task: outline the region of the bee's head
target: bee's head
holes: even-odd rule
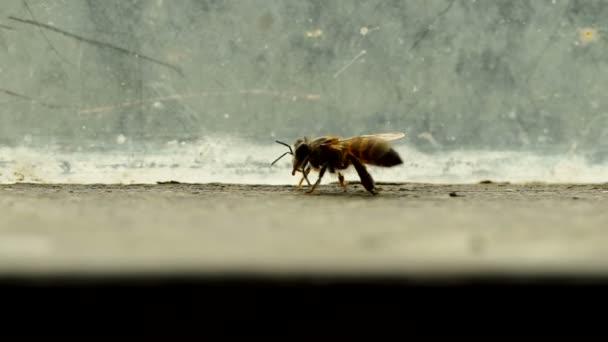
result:
[[[276,141],[276,142],[285,146],[290,150],[284,153],[274,161],[272,162],[271,166],[273,165],[283,157],[288,154],[292,154],[292,162],[293,168],[292,175],[295,175],[295,172],[299,171],[302,172],[304,167],[308,161],[308,159],[310,152],[310,147],[308,143],[308,138],[304,137],[304,138],[296,140],[294,144],[295,154],[291,146],[285,143],[280,141]]]
[[[293,154],[292,165],[293,165],[292,174],[293,176],[298,171],[302,172],[305,166],[308,161],[310,153],[310,147],[308,143],[308,140],[305,136],[304,138],[296,140],[294,144],[295,149],[295,153]]]

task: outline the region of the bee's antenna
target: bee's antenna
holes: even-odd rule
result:
[[[282,158],[286,155],[289,154],[293,154],[289,151],[287,152],[286,152],[279,157],[274,161],[271,163],[271,167],[273,165]]]
[[[285,146],[289,148],[290,154],[294,155],[293,154],[293,151],[290,145],[288,144],[277,140],[276,142]]]
[[[289,149],[289,151],[283,154],[274,161],[271,163],[271,167],[273,165],[282,158],[286,155],[289,154],[293,155],[293,151],[290,145],[280,141],[275,141],[278,143],[288,147]]]

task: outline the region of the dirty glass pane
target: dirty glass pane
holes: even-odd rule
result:
[[[299,137],[332,134],[343,136],[387,132],[406,132],[406,138],[394,143],[406,162],[399,168],[374,171],[378,181],[467,182],[480,180],[593,182],[604,181],[608,170],[608,115],[604,93],[608,85],[604,19],[608,16],[607,3],[553,0],[533,1],[346,1],[86,0],[79,1],[5,0],[0,3],[0,182],[140,183],[173,180],[185,182],[293,183],[288,157],[269,169],[269,163],[287,149],[273,140],[292,142]]]

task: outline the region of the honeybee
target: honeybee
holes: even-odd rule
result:
[[[307,137],[296,139],[293,150],[290,145],[280,141],[275,142],[288,147],[288,151],[275,160],[271,165],[273,165],[287,154],[292,154],[292,175],[301,171],[303,175],[297,186],[299,188],[304,180],[312,187],[306,193],[311,194],[320,183],[322,178],[327,170],[332,174],[337,173],[340,185],[346,190],[347,184],[344,180],[344,175],[339,171],[346,170],[352,164],[357,172],[362,184],[366,190],[374,195],[378,193],[374,180],[367,170],[366,165],[390,167],[402,164],[402,160],[398,153],[391,147],[389,141],[403,138],[405,133],[386,133],[356,136],[344,139],[336,136],[325,136],[309,140]],[[318,179],[312,186],[307,177],[311,170],[319,171]]]

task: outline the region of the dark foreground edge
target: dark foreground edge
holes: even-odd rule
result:
[[[415,279],[396,276],[354,277],[316,277],[312,275],[276,277],[249,275],[228,275],[202,276],[193,274],[169,275],[123,276],[107,274],[94,276],[67,275],[38,277],[4,276],[0,279],[0,299],[2,334],[28,334],[85,333],[89,335],[107,335],[120,331],[139,334],[206,335],[215,333],[249,335],[260,333],[281,334],[294,337],[305,336],[325,329],[344,336],[365,333],[376,335],[393,332],[403,335],[453,335],[464,334],[519,335],[534,332],[549,335],[606,333],[604,308],[608,307],[608,277],[572,277],[568,276],[536,277],[474,277],[443,279]]]

